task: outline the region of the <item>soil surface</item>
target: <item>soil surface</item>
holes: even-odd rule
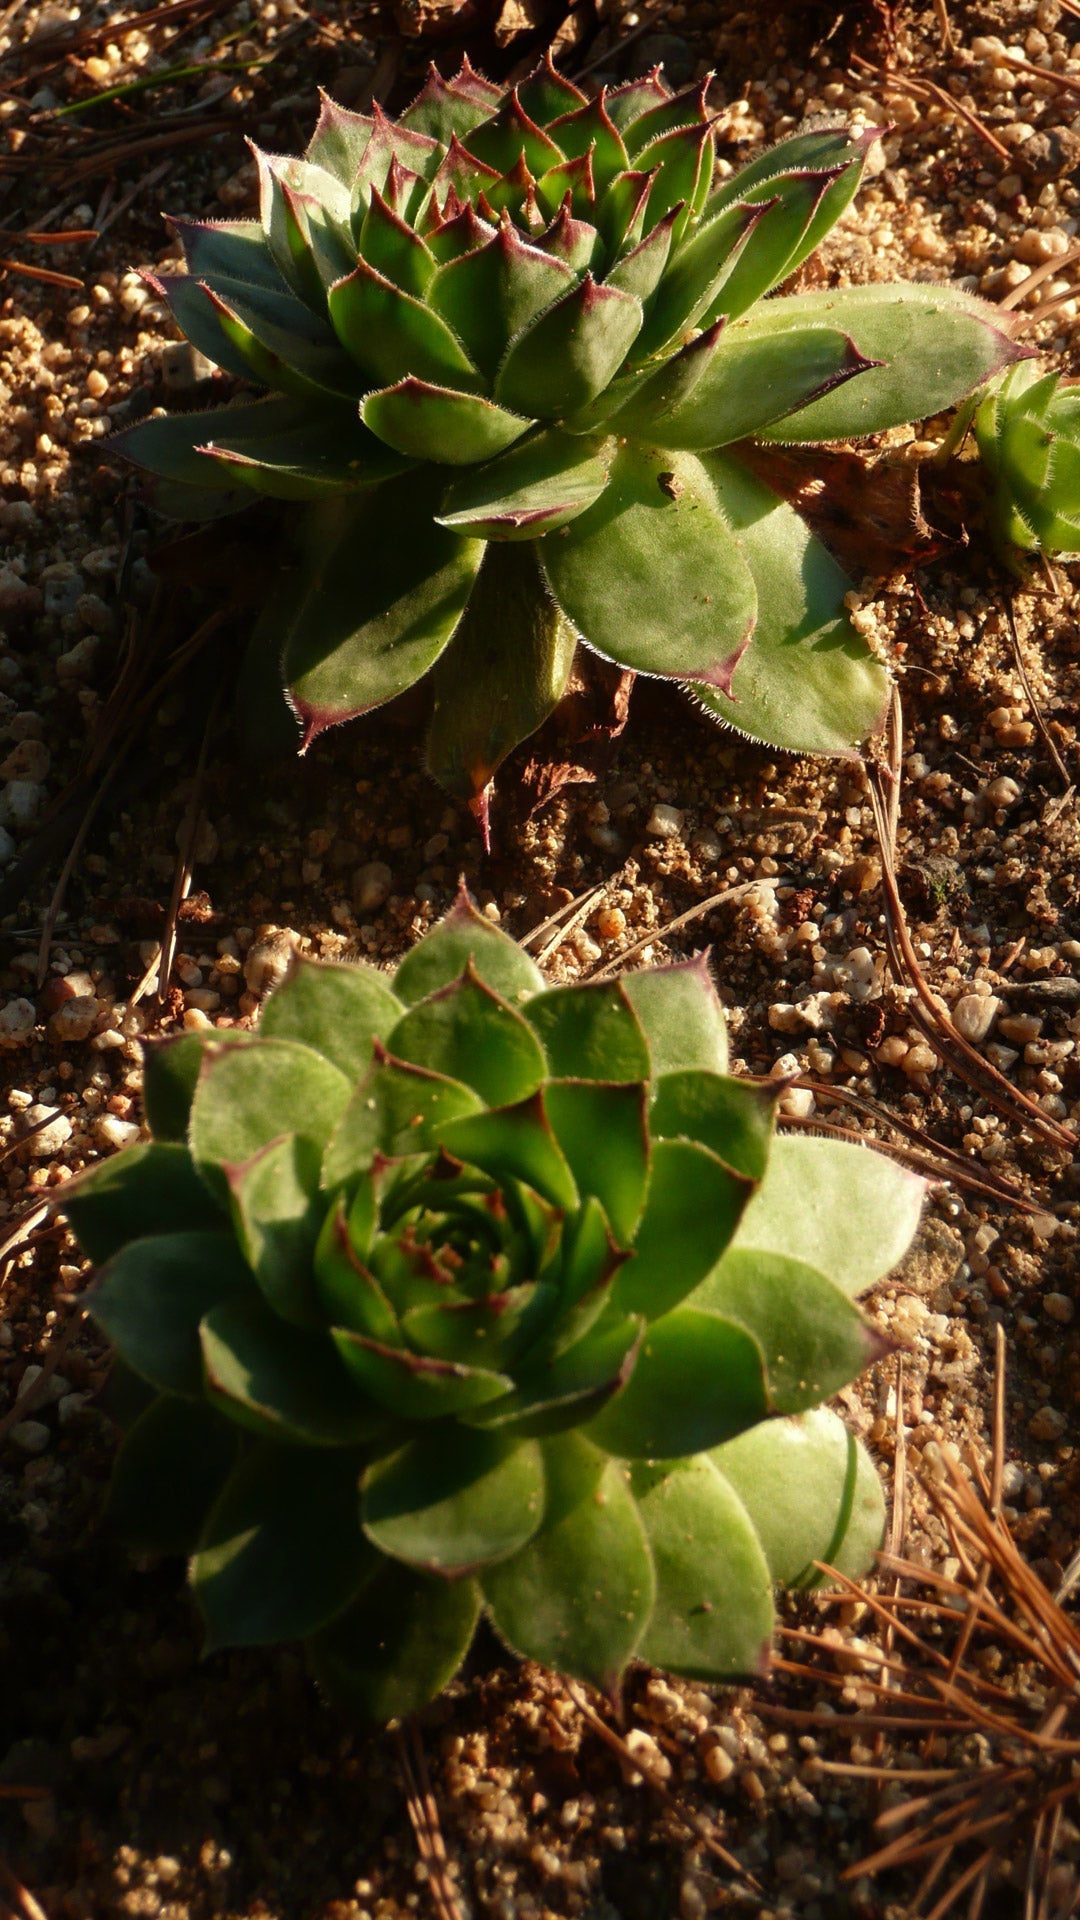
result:
[[[931,1568],[960,1566],[924,1491],[947,1450],[987,1460],[995,1328],[1007,1343],[1005,1516],[1037,1575],[1055,1589],[1076,1546],[1080,1505],[1076,1259],[1080,1190],[1072,1154],[947,1070],[887,963],[880,857],[861,766],[776,759],[716,729],[673,692],[638,684],[625,732],[598,745],[553,726],[503,770],[487,858],[471,821],[422,772],[417,708],[362,721],[266,771],[240,760],[231,711],[232,668],[269,562],[261,519],[170,556],[101,442],[152,406],[205,404],[207,374],[137,273],[176,259],[158,208],[223,217],[252,209],[254,173],[242,137],[296,152],[312,124],[317,83],[348,105],[404,105],[432,54],[445,69],[464,45],[499,78],[525,67],[550,34],[566,72],[619,80],[663,60],[676,84],[714,68],[721,156],[732,165],[812,115],[848,115],[886,130],[859,198],[811,270],[818,281],[953,280],[999,300],[1060,259],[1018,306],[1065,300],[1026,337],[1068,364],[1078,307],[1067,297],[1080,202],[1080,9],[1052,0],[737,7],[726,0],[562,12],[529,0],[486,8],[410,0],[388,9],[184,1],[170,11],[13,3],[0,12],[0,214],[5,228],[0,313],[0,1048],[0,1672],[0,1916],[383,1920],[450,1911],[416,1850],[393,1736],[357,1738],[319,1702],[296,1656],[223,1654],[202,1662],[181,1566],[130,1557],[99,1523],[116,1433],[97,1401],[110,1358],[80,1306],[88,1274],[52,1203],[75,1170],[138,1136],[142,1032],[249,1021],[295,950],[392,963],[447,906],[462,873],[487,914],[518,937],[598,888],[565,937],[540,941],[551,979],[582,978],[643,938],[655,958],[712,947],[739,1073],[807,1075],[784,1099],[791,1123],[827,1123],[960,1156],[962,1178],[934,1187],[918,1249],[868,1306],[905,1348],[898,1414],[895,1359],[842,1397],[889,1479],[899,1424],[907,1461],[907,1554]],[[923,473],[923,521],[912,488],[940,421],[878,447],[818,458],[825,488],[793,476],[857,583],[856,617],[895,665],[905,718],[898,868],[918,964],[969,1040],[1052,1121],[1080,1123],[1080,915],[1077,910],[1077,592],[1067,568],[1015,590],[992,568],[973,465]],[[420,1729],[460,1912],[498,1919],[691,1920],[712,1911],[871,1916],[901,1911],[917,1883],[905,1875],[841,1878],[875,1846],[876,1783],[822,1763],[867,1764],[879,1751],[842,1725],[867,1694],[785,1674],[736,1692],[633,1674],[622,1727],[655,1787],[616,1756],[568,1695],[485,1640]],[[1066,1801],[1046,1912],[1073,1912],[1080,1836]],[[874,1636],[870,1615],[809,1600],[787,1607],[786,1625]],[[1018,1843],[984,1910],[1021,1913],[1025,1854]],[[166,995],[158,1006],[153,975],[175,888],[186,886]],[[919,1768],[927,1750],[892,1742],[884,1764]],[[714,1852],[717,1841],[757,1880],[749,1893]],[[97,241],[43,242],[47,230],[99,229]]]

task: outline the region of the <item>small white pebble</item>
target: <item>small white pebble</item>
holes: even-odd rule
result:
[[[124,1120],[118,1116],[106,1111],[96,1118],[93,1125],[94,1138],[101,1145],[109,1149],[119,1150],[135,1141],[139,1136],[140,1128],[137,1123]]]
[[[360,912],[371,912],[382,906],[389,896],[393,882],[393,873],[385,862],[369,862],[358,868],[353,874],[352,885],[353,903]]]
[[[652,837],[663,838],[676,838],[681,833],[684,816],[682,811],[674,807],[658,802],[653,807],[646,825],[646,833]]]
[[[28,1455],[40,1455],[50,1446],[51,1432],[48,1426],[36,1420],[28,1419],[17,1423],[12,1427],[9,1437],[13,1445]]]
[[[50,1120],[45,1118],[54,1110],[42,1104],[36,1102],[27,1109],[27,1121],[33,1125],[40,1121],[46,1122],[29,1139],[27,1143],[30,1154],[36,1158],[48,1158],[59,1153],[72,1134],[71,1122],[64,1113],[55,1114]]]
[[[32,1002],[22,997],[10,1000],[0,1010],[0,1047],[10,1048],[22,1045],[32,1040],[36,1022],[36,1011]]]
[[[969,1043],[979,1044],[987,1038],[1002,1007],[1002,1001],[994,995],[965,994],[956,1003],[952,1011],[953,1022],[959,1032]]]
[[[1021,789],[1018,783],[1009,776],[1001,776],[988,784],[983,791],[985,799],[995,808],[1008,809],[1014,806],[1021,796]]]

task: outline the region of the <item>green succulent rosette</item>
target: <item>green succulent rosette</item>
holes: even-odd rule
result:
[[[997,543],[1011,563],[1036,554],[1080,556],[1080,382],[1062,377],[1058,372],[1042,373],[1034,357],[1016,363],[992,388],[974,412],[974,433],[979,452],[994,482],[992,521]]]
[[[500,90],[466,66],[449,82],[433,72],[400,119],[349,112],[326,98],[304,158],[256,153],[262,189],[259,220],[176,221],[188,272],[152,280],[186,334],[217,366],[262,393],[225,408],[141,421],[110,444],[154,475],[157,504],[182,517],[230,510],[260,493],[291,502],[292,574],[254,636],[245,693],[269,679],[298,717],[305,745],[327,727],[379,706],[429,674],[435,700],[427,753],[431,773],[484,814],[494,769],[559,703],[578,641],[626,669],[680,681],[714,717],[773,747],[850,754],[880,719],[888,680],[843,608],[850,582],[796,513],[739,459],[739,441],[829,442],[869,434],[950,407],[1017,356],[989,306],[950,286],[876,284],[765,301],[810,255],[852,201],[872,137],[833,127],[797,134],[720,180],[705,82],[672,96],[656,72],[589,98],[546,61],[516,88]]]
[[[115,1345],[138,1412],[116,1460],[111,1514],[140,1547],[185,1554],[210,1648],[304,1640],[318,1681],[351,1712],[374,1722],[420,1707],[457,1671],[483,1612],[512,1650],[610,1690],[634,1657],[684,1675],[720,1680],[757,1671],[769,1647],[774,1582],[813,1583],[817,1559],[860,1573],[881,1541],[883,1497],[870,1459],[824,1402],[886,1349],[853,1300],[903,1254],[918,1221],[924,1183],[869,1149],[805,1135],[773,1138],[776,1091],[729,1077],[723,1014],[704,959],[601,984],[547,988],[530,958],[462,900],[389,977],[367,966],[304,962],[269,1001],[257,1033],[187,1033],[148,1050],[144,1101],[151,1135],[65,1189],[64,1207],[99,1268],[90,1311]]]

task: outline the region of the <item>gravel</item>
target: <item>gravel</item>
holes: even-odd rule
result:
[[[463,874],[485,913],[518,936],[602,881],[590,913],[544,959],[551,981],[572,979],[644,939],[643,963],[713,943],[737,1071],[820,1083],[784,1091],[784,1114],[877,1135],[880,1123],[830,1101],[828,1089],[870,1101],[1035,1198],[1034,1219],[957,1186],[934,1193],[916,1253],[868,1302],[873,1318],[904,1346],[903,1422],[911,1508],[906,1551],[937,1567],[953,1552],[918,1487],[951,1449],[986,1459],[994,1330],[1008,1335],[1006,1514],[1026,1555],[1062,1569],[1080,1531],[1077,1169],[947,1074],[885,966],[878,859],[856,768],[777,760],[711,728],[669,688],[639,683],[623,738],[532,817],[503,779],[488,861],[470,820],[421,774],[418,723],[379,714],[325,739],[304,762],[266,772],[239,766],[230,734],[213,737],[204,815],[161,1032],[249,1025],[298,952],[392,965],[449,903]],[[0,1441],[0,1657],[6,1677],[0,1784],[39,1787],[38,1799],[0,1799],[0,1838],[21,1877],[62,1920],[145,1914],[168,1920],[397,1920],[430,1909],[388,1741],[361,1739],[320,1705],[296,1656],[246,1652],[201,1661],[179,1568],[126,1555],[100,1523],[115,1434],[99,1404],[109,1357],[91,1322],[74,1322],[89,1276],[63,1224],[40,1223],[0,1270],[0,1420],[63,1337],[62,1393],[33,1404]],[[169,399],[199,404],[199,359],[173,341],[137,268],[175,260],[156,204],[221,218],[253,211],[252,174],[238,138],[183,147],[159,184],[121,165],[113,205],[137,190],[92,254],[50,249],[47,262],[86,280],[78,291],[8,276],[0,318],[0,629],[0,866],[16,858],[71,779],[116,671],[126,619],[156,591],[148,560],[156,537],[99,454],[111,426]],[[1033,721],[974,504],[951,505],[924,466],[928,512],[970,518],[970,540],[912,575],[891,564],[856,584],[855,618],[898,665],[907,740],[898,853],[913,938],[929,980],[963,1034],[1058,1120],[1080,1122],[1077,821]],[[876,170],[825,251],[821,270],[836,279],[957,278],[995,299],[1072,245],[1080,214],[1073,104],[1049,75],[1080,81],[1080,53],[1057,0],[949,0],[959,56],[945,61],[934,7],[901,9],[898,83],[844,65],[844,32],[809,52],[823,8],[743,9],[724,1],[666,9],[665,30],[603,57],[622,75],[662,36],[688,75],[718,65],[723,154],[732,163],[811,114],[847,112],[890,128]],[[0,1106],[0,1238],[53,1197],[81,1166],[139,1136],[141,1047],[154,999],[134,997],[158,946],[209,692],[196,668],[146,717],[127,783],[87,837],[38,986],[37,949],[51,888],[42,876],[0,927],[0,1038],[11,1082]],[[632,1781],[565,1699],[487,1644],[424,1720],[423,1739],[449,1851],[472,1910],[484,1920],[640,1920],[723,1910],[727,1872],[646,1786]],[[852,1898],[837,1876],[871,1849],[874,1804],[860,1781],[824,1773],[820,1759],[856,1759],[850,1732],[778,1733],[769,1704],[820,1705],[815,1688],[714,1689],[633,1674],[623,1710],[635,1755],[762,1880],[762,1911],[822,1920]],[[303,139],[316,80],[334,92],[344,67],[370,80],[377,49],[332,0],[311,32],[287,0],[214,17],[269,46],[298,24],[273,93],[259,92],[245,126],[282,149]],[[1058,748],[1074,771],[1080,687],[1073,577],[1059,569],[1060,595],[1016,593],[1014,612],[1029,679]],[[109,82],[46,54],[70,10],[29,6],[0,26],[0,50],[30,35],[54,100]],[[842,1404],[889,1476],[897,1424],[895,1364],[883,1361]],[[147,34],[110,29],[90,55],[126,78],[177,57]],[[923,69],[981,116],[1008,162],[946,105],[913,100],[899,81]],[[859,514],[923,444],[900,432],[856,481]],[[833,1623],[853,1668],[832,1725],[857,1708],[869,1620]],[[1077,308],[1069,298],[1033,337],[1069,357]],[[856,1882],[854,1911],[882,1916],[912,1888]],[[28,224],[60,201],[58,183],[29,181]],[[666,923],[724,889],[730,895],[665,943]],[[821,1617],[806,1600],[785,1615],[803,1628]],[[1047,76],[1020,73],[1011,46]]]

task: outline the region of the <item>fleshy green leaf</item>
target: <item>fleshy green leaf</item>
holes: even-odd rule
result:
[[[578,1206],[579,1198],[573,1176],[548,1120],[541,1095],[512,1106],[451,1121],[441,1129],[440,1142],[455,1157],[476,1166],[500,1183],[508,1179],[523,1181],[554,1206],[569,1209]]]
[[[451,327],[487,380],[493,378],[510,340],[571,289],[575,279],[570,267],[551,253],[525,240],[505,214],[492,238],[479,247],[439,267],[427,296],[432,307]]]
[[[818,290],[770,303],[730,329],[732,347],[741,339],[805,325],[836,327],[849,334],[865,358],[881,364],[763,430],[760,437],[785,442],[831,441],[852,438],[927,417],[953,404],[1026,352],[999,329],[995,309],[951,287],[881,283],[842,290]]]
[[[407,1007],[458,978],[470,961],[481,980],[516,1007],[545,987],[544,977],[524,949],[477,911],[463,888],[449,913],[411,949],[399,965],[393,980],[395,994]]]
[[[453,1576],[507,1557],[525,1544],[539,1526],[544,1511],[544,1471],[541,1450],[535,1441],[514,1439],[450,1423],[421,1433],[396,1452],[373,1463],[364,1474],[363,1515],[365,1534],[381,1551],[421,1570]]]
[[[641,435],[658,446],[708,450],[756,433],[768,423],[856,376],[862,378],[873,363],[864,359],[847,334],[835,327],[806,326],[748,341],[739,341],[729,327],[701,334],[661,368],[619,414],[617,424]]]
[[[542,1436],[558,1433],[569,1427],[578,1427],[617,1393],[631,1376],[642,1335],[642,1320],[631,1316],[606,1314],[573,1345],[561,1349],[548,1358],[516,1366],[517,1388],[501,1400],[493,1400],[464,1416],[469,1425],[489,1431]]]
[[[393,454],[358,421],[353,406],[312,403],[277,395],[229,407],[146,419],[110,438],[109,449],[152,473],[199,488],[249,489],[283,499],[317,499],[328,493],[351,492],[377,484],[403,470],[407,462]]]
[[[420,236],[387,202],[377,187],[373,187],[367,209],[362,220],[358,241],[360,256],[368,265],[406,294],[423,299],[437,269],[437,262]],[[357,263],[354,255],[350,268]],[[342,276],[350,269],[343,268]]]
[[[235,1428],[202,1403],[164,1393],[152,1401],[128,1432],[113,1467],[106,1515],[132,1545],[144,1552],[167,1554],[191,1552],[197,1541],[207,1514],[234,1465],[240,1440]]]
[[[770,1087],[755,1086],[718,1073],[690,1069],[666,1074],[656,1082],[649,1122],[653,1138],[680,1138],[697,1141],[711,1149],[725,1164],[756,1182],[763,1178],[773,1137],[779,1088],[775,1083]]]
[[[729,1250],[692,1297],[693,1306],[711,1309],[742,1325],[755,1336],[764,1354],[770,1402],[782,1414],[798,1414],[829,1398],[890,1349],[891,1344],[861,1314],[838,1287],[802,1260],[746,1248]]]
[[[196,1173],[186,1146],[156,1141],[141,1142],[89,1169],[65,1187],[62,1205],[88,1258],[98,1266],[130,1241],[148,1235],[194,1230],[223,1230],[226,1217]]]
[[[641,1657],[662,1668],[693,1678],[712,1680],[760,1674],[765,1668],[773,1626],[770,1569],[750,1517],[732,1488],[707,1457],[681,1461],[669,1469],[638,1462],[632,1470],[631,1483],[651,1551],[656,1574],[656,1599],[651,1620],[638,1650]]]
[[[353,112],[337,104],[324,92],[320,92],[320,114],[304,158],[326,170],[351,189],[370,139],[374,123],[371,116]]]
[[[396,1417],[411,1421],[431,1420],[465,1412],[493,1400],[513,1389],[513,1379],[487,1369],[423,1354],[398,1346],[384,1346],[364,1335],[342,1329],[331,1330],[340,1357],[363,1391],[380,1407]]]
[[[707,470],[694,455],[662,452],[630,442],[620,447],[612,463],[608,487],[592,507],[540,548],[540,561],[557,601],[584,639],[600,654],[636,671],[728,686],[754,626],[758,598],[751,573],[720,512]]]
[[[241,1247],[267,1303],[286,1321],[300,1327],[320,1327],[323,1318],[312,1272],[312,1261],[325,1210],[325,1197],[319,1193],[320,1148],[313,1140],[291,1133],[271,1143],[242,1166],[230,1167],[228,1174],[234,1219]]]
[[[855,1143],[785,1134],[774,1141],[764,1181],[743,1216],[736,1242],[739,1249],[754,1248],[813,1264],[847,1295],[855,1297],[892,1269],[905,1254],[917,1229],[926,1188],[924,1180],[885,1155]]]
[[[388,1043],[392,1055],[471,1086],[487,1107],[510,1105],[533,1094],[547,1077],[543,1052],[526,1020],[481,981],[469,962],[461,978],[440,989],[405,1013],[393,1030]]]
[[[553,1080],[544,1088],[544,1107],[582,1198],[590,1194],[601,1202],[617,1243],[626,1247],[635,1236],[649,1178],[649,1142],[646,1121],[646,1091],[642,1083],[609,1084],[595,1080]]]
[[[547,1500],[543,1527],[519,1553],[484,1572],[483,1590],[495,1628],[515,1651],[557,1670],[570,1673],[611,1693],[640,1639],[652,1607],[655,1585],[651,1558],[638,1510],[627,1486],[625,1470],[576,1434],[565,1434],[543,1442]]]
[[[437,516],[438,523],[472,537],[503,541],[531,540],[569,523],[600,497],[607,483],[608,469],[604,459],[605,443],[601,438],[581,438],[554,428],[535,434],[492,461],[450,483]]]
[[[615,288],[597,284],[591,273],[586,273],[577,284],[511,340],[495,381],[495,397],[502,406],[540,418],[559,419],[587,405],[613,379],[640,330],[643,314],[640,300]]]
[[[380,1432],[386,1418],[363,1397],[351,1381],[329,1337],[306,1333],[281,1321],[257,1294],[250,1293],[226,1299],[204,1315],[200,1329],[206,1394],[222,1413],[269,1439],[306,1447],[329,1448],[362,1445]]]
[[[182,243],[188,275],[197,280],[206,279],[214,283],[220,280],[282,292],[286,290],[259,220],[219,221],[197,221],[169,215],[168,223]]]
[[[528,1003],[524,1014],[542,1042],[553,1077],[614,1082],[644,1081],[650,1077],[651,1065],[643,1030],[622,980],[555,988],[537,995]]]
[[[288,980],[273,991],[261,1016],[259,1032],[263,1037],[301,1042],[319,1053],[354,1081],[371,1062],[373,1041],[385,1041],[403,1010],[392,991],[387,976],[361,963],[340,964],[306,959],[300,959]]]
[[[465,609],[483,552],[481,543],[461,539],[428,519],[423,487],[411,479],[390,483],[356,502],[345,498],[325,503],[305,516],[303,562],[295,578],[261,622],[264,634],[280,648],[288,699],[303,723],[307,745],[324,729],[388,701],[421,678],[446,646]]]
[[[633,1255],[616,1279],[613,1300],[618,1307],[656,1321],[699,1285],[729,1246],[752,1190],[751,1183],[725,1165],[706,1146],[680,1139],[654,1141],[645,1205],[634,1240]]]
[[[683,1306],[650,1324],[628,1383],[589,1425],[585,1435],[611,1453],[626,1458],[661,1459],[697,1453],[737,1434],[770,1412],[759,1344],[743,1329],[717,1315]]]
[[[253,1279],[231,1235],[193,1230],[131,1240],[102,1268],[90,1303],[93,1316],[131,1368],[162,1391],[197,1396],[202,1383],[198,1326],[204,1314],[225,1299],[255,1293]]]
[[[399,116],[399,124],[446,145],[454,134],[466,139],[470,131],[489,115],[490,109],[452,81],[447,82],[432,64],[421,90],[408,109]]]
[[[353,1720],[376,1725],[414,1713],[441,1692],[457,1670],[468,1649],[480,1613],[481,1595],[475,1580],[444,1581],[384,1560],[350,1609],[308,1642],[314,1677],[327,1696]]]
[[[713,982],[707,953],[703,952],[690,960],[622,975],[622,986],[644,1031],[649,1048],[653,1078],[684,1068],[706,1069],[722,1075],[728,1066],[727,1029],[721,1003]]]
[[[355,399],[363,389],[362,375],[327,325],[281,283],[277,289],[216,277],[213,284],[186,276],[154,276],[151,283],[168,304],[183,331],[196,347],[226,371],[323,407],[334,399]]]
[[[531,424],[530,420],[506,411],[480,395],[460,392],[410,376],[394,385],[369,394],[360,405],[363,421],[379,439],[405,455],[453,466],[469,466],[497,455],[521,437]],[[438,522],[446,526],[445,516]]]
[[[377,1156],[394,1156],[431,1150],[439,1143],[449,1123],[474,1111],[479,1104],[473,1090],[445,1076],[381,1055],[366,1074],[329,1141],[323,1163],[322,1178],[324,1188],[332,1188],[370,1169]]]
[[[488,547],[465,613],[452,642],[433,670],[433,709],[426,750],[427,771],[449,791],[472,801],[483,795],[507,754],[543,724],[561,700],[570,674],[578,638],[545,589],[532,545],[508,544],[501,538]]]
[[[374,1275],[363,1265],[361,1257],[354,1247],[350,1226],[358,1206],[362,1206],[367,1198],[363,1188],[373,1182],[374,1175],[362,1182],[352,1209],[347,1208],[343,1195],[328,1211],[314,1253],[314,1283],[324,1310],[324,1317],[330,1324],[360,1332],[388,1345],[400,1341],[400,1330],[396,1316]]]
[[[194,1097],[190,1127],[191,1152],[196,1164],[213,1192],[227,1192],[225,1166],[241,1167],[274,1141],[293,1131],[317,1147],[324,1147],[349,1100],[353,1088],[348,1077],[313,1049],[292,1040],[264,1039],[249,1047],[227,1049],[206,1058]]]
[[[730,690],[694,685],[692,691],[706,709],[750,738],[786,749],[848,756],[880,724],[889,690],[888,672],[853,627],[843,603],[852,583],[797,513],[735,459],[718,452],[704,457],[722,511],[757,586],[758,620],[752,644],[740,664]]]
[[[734,1487],[751,1518],[767,1558],[772,1580],[790,1586],[812,1587],[822,1580],[812,1562],[820,1560],[857,1579],[869,1570],[884,1535],[885,1511],[881,1483],[867,1452],[830,1409],[820,1408],[800,1416],[761,1424],[713,1451],[711,1456],[727,1481]]]
[[[187,1144],[192,1101],[208,1048],[251,1045],[254,1039],[250,1033],[233,1028],[180,1032],[145,1045],[143,1088],[143,1102],[146,1120],[157,1141]]]
[[[338,338],[354,360],[381,384],[390,385],[409,375],[443,386],[476,392],[484,385],[480,374],[452,329],[428,304],[405,292],[361,259],[355,271],[332,288],[328,298],[329,315]]]
[[[191,1584],[205,1624],[207,1653],[228,1646],[267,1645],[311,1634],[343,1611],[378,1561],[361,1534],[359,1522],[359,1459],[350,1451],[313,1454],[307,1450],[262,1444],[248,1451],[232,1473],[209,1514],[191,1566]]]
[[[706,326],[720,317],[734,318],[753,308],[770,289],[778,285],[794,268],[795,259],[805,255],[805,237],[812,229],[830,178],[827,173],[813,171],[788,174],[751,193],[749,199],[763,205],[762,216],[753,229],[753,242],[742,249],[719,290],[701,316]]]

